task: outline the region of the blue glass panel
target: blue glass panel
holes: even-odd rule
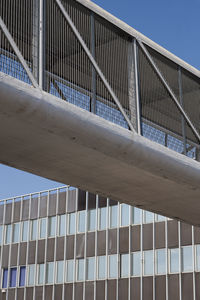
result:
[[[19,286],[25,286],[25,279],[26,271],[26,267],[21,267],[20,269],[20,273]]]
[[[117,108],[118,107],[112,107],[103,103],[99,101],[96,101],[96,114],[101,117],[111,122],[119,125],[127,129],[129,128],[127,123],[122,114]]]
[[[16,282],[17,272],[17,268],[11,268],[10,273],[10,282],[9,286],[12,287],[16,287]]]
[[[13,54],[13,59],[5,55],[1,54],[0,57],[0,71],[5,73],[9,75],[25,82],[30,84],[30,80],[26,72],[20,62],[16,61],[16,58]]]
[[[55,82],[61,91],[63,95],[68,102],[80,107],[86,110],[90,111],[90,97],[87,95],[86,94],[84,89],[83,88],[82,92],[77,90],[76,87],[77,86],[72,86],[72,84],[66,81],[63,83],[60,82],[56,80]],[[50,93],[60,98],[61,97],[57,90],[53,84],[51,84]]]
[[[2,288],[7,288],[8,273],[8,269],[4,269],[3,273],[3,277]]]

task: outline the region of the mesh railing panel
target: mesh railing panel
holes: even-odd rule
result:
[[[108,120],[124,127],[128,128],[127,124],[117,106],[113,100],[100,77],[97,73],[74,33],[72,31],[67,21],[54,0],[49,0],[45,7],[46,13],[46,34],[45,38],[46,46],[46,62],[45,67],[46,71],[46,75],[45,79],[46,83],[45,87],[46,91],[51,93],[65,100],[89,111],[93,111],[98,115]],[[91,24],[91,13],[81,7],[73,1],[63,1],[63,4],[67,12],[82,36],[89,49],[91,49],[91,37],[92,33]],[[92,110],[92,105],[95,101],[95,111]],[[96,42],[94,38],[92,42]]]
[[[119,100],[121,104],[126,111],[129,117],[130,116],[129,111],[129,65],[130,54],[129,50],[132,46],[132,42],[126,36],[122,36],[119,30],[117,31],[114,26],[111,27],[109,23],[97,16],[95,16],[95,58],[102,71],[107,79]],[[133,60],[133,54],[132,57]]]
[[[45,11],[46,9],[46,34],[45,38],[46,46],[46,64],[45,68],[46,72],[46,91],[51,93],[71,103],[79,106],[88,110],[90,110],[90,101],[92,89],[91,84],[91,79],[92,69],[91,64],[80,44],[68,24],[54,0],[49,0],[46,4]]]
[[[182,70],[182,81],[183,97],[184,109],[192,121],[192,122],[198,131],[199,133],[200,131],[200,79],[194,76],[188,72],[184,70]]]
[[[45,0],[44,7],[44,58],[44,90],[58,97],[106,119],[125,128],[129,127],[121,112],[113,100],[100,77],[67,22],[57,5],[55,0]],[[73,0],[62,0],[63,5],[79,32],[104,75],[120,102],[126,114],[130,118],[133,125],[137,129],[134,62],[134,51],[132,38],[115,26],[77,2]],[[196,148],[199,142],[188,124],[184,119],[167,90],[161,81],[141,49],[139,48],[138,54],[139,80],[142,122],[142,131],[144,136],[183,154],[186,145],[188,156],[192,157],[196,156]],[[39,28],[40,22],[39,0],[1,0],[0,5],[0,14],[17,46],[34,76],[38,81],[39,65]],[[147,46],[145,46],[162,74],[177,98],[180,102],[179,76],[181,71],[183,98],[181,102],[185,111],[198,131],[200,130],[199,120],[200,114],[200,80],[171,61]],[[29,78],[2,31],[0,31],[0,71],[30,84]],[[184,131],[185,132],[185,145],[184,142]]]
[[[96,86],[97,90],[96,107],[96,114],[101,117],[105,119],[121,126],[128,129],[129,128],[127,123],[122,114],[119,110],[116,104],[115,104],[107,90],[105,89],[103,84],[99,76],[98,75],[96,76],[97,82],[96,80],[97,85]],[[104,95],[104,97],[100,96],[98,95]]]
[[[198,144],[198,140],[191,129],[185,121],[183,121],[183,117],[164,85],[161,81],[153,68],[150,64],[147,58],[140,47],[139,50],[139,78],[140,92],[141,108],[142,122],[144,123],[142,127],[143,131],[143,135],[148,138],[166,146],[180,153],[184,153],[183,132],[183,126],[185,127],[186,145],[187,148],[190,148],[190,144],[193,143]],[[178,88],[176,86],[176,93],[178,92]],[[165,68],[165,72],[167,72],[167,68]],[[157,66],[159,61],[156,61]],[[164,68],[162,66],[162,71]]]
[[[159,53],[147,46],[145,46],[159,69],[175,95],[177,99],[180,103],[182,102],[183,107],[193,124],[199,132],[200,127],[198,122],[200,115],[199,105],[200,99],[200,81],[194,76],[181,68],[176,64],[165,57]],[[185,134],[188,139],[186,142],[186,150],[191,148],[191,141],[195,143],[200,144],[199,143],[196,137],[189,126],[188,126],[184,120],[184,125],[186,134]],[[179,149],[178,153],[184,151],[182,142],[173,137],[173,138],[169,139],[168,147],[174,150]],[[190,150],[186,152],[188,156],[193,157],[195,156],[195,150]],[[182,100],[180,98],[180,89],[182,89]]]
[[[91,50],[91,28],[92,24],[91,19],[91,11],[87,9],[87,8],[73,0],[62,0],[62,3],[70,17],[72,21],[75,25],[81,36],[89,49]]]
[[[31,84],[30,80],[25,70],[15,54],[11,46],[1,29],[0,30],[0,72],[2,72],[15,78],[23,81],[29,84]]]
[[[38,0],[0,0],[0,15],[8,30],[16,44],[19,50],[26,61],[28,65],[34,72],[37,68],[36,64],[38,64],[38,31],[39,27],[38,18],[39,11]],[[5,39],[1,39],[1,48],[6,51],[5,53],[11,52],[8,43],[4,43]],[[22,78],[18,75],[18,79],[23,80],[23,75]],[[37,77],[36,71],[34,75],[36,79]]]
[[[172,89],[178,100],[179,100],[179,77],[178,70],[179,66],[173,62],[162,55],[151,48],[145,45],[145,46],[162,74],[169,85],[171,89]]]

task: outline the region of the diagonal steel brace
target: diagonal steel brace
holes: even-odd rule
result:
[[[103,82],[106,88],[114,101],[118,107],[120,111],[124,117],[129,126],[130,129],[134,132],[135,132],[135,130],[130,120],[126,114],[120,102],[112,89],[110,85],[106,79],[103,73],[100,69],[96,61],[93,57],[85,42],[84,41],[76,27],[70,17],[66,10],[62,4],[60,0],[55,0],[62,13],[72,30],[79,42],[84,50],[86,54],[96,71]]]
[[[141,48],[143,52],[147,58],[154,70],[160,79],[162,83],[165,87],[169,94],[172,98],[178,109],[182,115],[189,126],[192,130],[194,134],[200,143],[200,135],[196,128],[195,127],[179,102],[177,98],[174,93],[170,87],[162,74],[157,66],[146,48],[143,43],[139,40],[137,40],[137,41]]]
[[[40,89],[40,88],[38,84],[30,70],[18,47],[17,46],[9,31],[6,26],[1,17],[0,18],[0,27],[5,35],[7,39],[14,51],[19,60],[26,72],[31,82],[35,88]]]

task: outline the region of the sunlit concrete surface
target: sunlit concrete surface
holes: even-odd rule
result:
[[[37,90],[28,85],[1,73],[0,80],[0,162],[38,175],[64,183],[74,185],[112,198],[124,202],[174,218],[178,218],[192,224],[200,225],[200,164],[194,160],[170,150],[165,147],[150,141],[145,138],[123,128],[49,94]]]

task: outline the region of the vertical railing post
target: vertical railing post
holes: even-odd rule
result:
[[[196,146],[195,159],[198,161],[200,161],[200,151],[199,147],[197,148]]]
[[[92,95],[90,105],[90,111],[94,113],[95,115],[96,111],[96,71],[93,65],[92,66]],[[91,16],[91,49],[91,53],[94,59],[95,59],[95,25],[94,14],[92,11]]]
[[[185,121],[183,116],[181,113],[181,125],[182,129],[183,145],[184,149],[183,150],[184,155],[187,155],[186,137]],[[179,93],[180,103],[182,107],[183,109],[184,107],[183,103],[183,99],[182,82],[182,78],[181,67],[179,67],[178,71],[178,75],[179,89]]]
[[[135,75],[135,70],[134,51],[134,40],[130,41],[128,47],[127,60],[128,78],[128,96],[130,115],[130,119],[132,124],[136,131],[138,130],[137,115],[137,105],[136,94]]]
[[[38,84],[39,82],[39,31],[40,9],[40,5],[39,1],[41,0],[35,0],[37,1],[33,1],[33,12],[32,10],[33,17],[33,25],[32,23],[33,28],[32,45],[32,71],[33,75],[37,82]]]
[[[141,111],[139,95],[139,84],[138,67],[138,51],[137,42],[135,38],[134,41],[134,59],[135,77],[135,95],[136,99],[137,117],[137,131],[140,136],[142,134],[141,117]]]
[[[45,57],[45,11],[44,7],[45,3],[46,0],[39,0],[39,70],[38,74],[39,80],[39,85],[41,89],[44,89],[45,82],[44,81],[45,76],[44,75]]]

